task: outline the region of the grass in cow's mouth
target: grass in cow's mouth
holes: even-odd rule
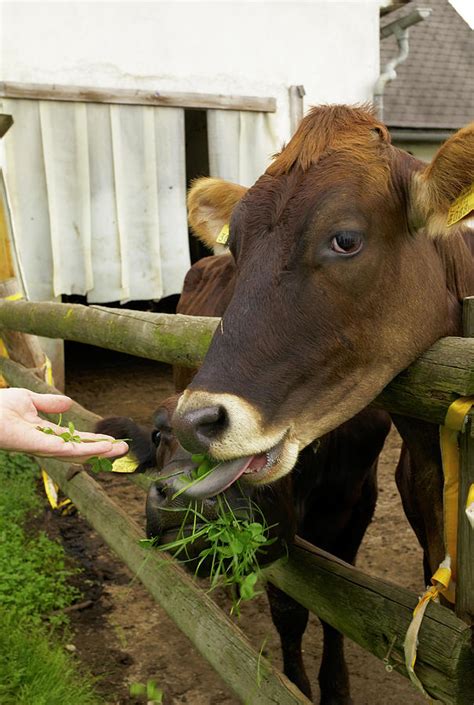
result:
[[[210,591],[219,586],[230,588],[232,600],[231,614],[238,613],[241,602],[250,600],[257,595],[256,586],[260,573],[258,554],[265,554],[265,549],[275,542],[277,538],[269,538],[269,532],[272,527],[268,525],[260,509],[249,499],[249,505],[245,512],[245,517],[239,516],[243,510],[234,511],[224,495],[216,497],[218,511],[215,519],[211,520],[191,504],[187,508],[181,525],[178,532],[178,538],[171,542],[157,546],[154,539],[145,539],[141,541],[142,545],[151,545],[159,550],[172,552],[175,558],[184,553],[187,560],[197,560],[196,575],[205,561],[210,562]],[[205,541],[206,547],[202,549],[196,558],[190,558],[187,549],[198,539]],[[251,521],[248,517],[252,513],[259,517],[261,521]],[[191,527],[189,520],[191,516],[193,521]]]

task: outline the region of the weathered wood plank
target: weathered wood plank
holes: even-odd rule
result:
[[[101,307],[53,303],[17,302],[0,302],[0,327],[50,337],[78,341],[172,364],[195,367],[201,364],[219,320],[215,318],[151,313]],[[374,403],[390,412],[411,416],[437,424],[443,423],[448,407],[457,396],[474,394],[474,339],[450,337],[438,341],[414,363],[392,381]]]
[[[87,306],[46,302],[36,303],[20,301],[16,302],[4,302],[0,303],[0,327],[32,333],[46,337],[77,341],[164,362],[193,367],[202,362],[219,319],[166,314],[159,314],[94,306]]]
[[[391,655],[389,661],[395,670],[406,676],[403,655],[403,642],[418,596],[405,589],[370,576],[297,538],[297,545],[290,548],[288,561],[281,560],[264,569],[265,576],[276,586],[377,657],[383,660],[392,644]],[[474,662],[472,656],[471,631],[468,625],[454,615],[449,609],[432,603],[427,610],[420,633],[416,671],[428,692],[434,697],[449,705],[471,705],[474,701]]]
[[[23,387],[39,393],[58,394],[62,393],[58,388],[49,385],[45,382],[37,377],[30,371],[9,359],[0,357],[0,372],[11,387]],[[101,417],[82,406],[73,400],[72,406],[67,413],[63,415],[65,420],[73,422],[76,428],[85,431],[93,432],[97,423]],[[132,483],[147,491],[153,480],[153,473],[130,475],[128,478]],[[53,422],[57,422],[57,415],[52,415],[42,414],[47,418]]]
[[[459,518],[458,531],[458,557],[456,595],[456,611],[457,615],[474,626],[474,531],[466,515],[466,505],[470,488],[474,483],[474,413],[471,413],[469,422],[460,440],[460,469],[458,514]],[[474,297],[469,297],[464,301],[463,312],[463,331],[465,336],[474,339]]]
[[[416,595],[405,589],[370,576],[297,538],[297,545],[290,548],[289,562],[279,561],[264,570],[266,577],[299,602],[381,659],[385,657],[393,641],[390,663],[398,671],[406,676],[403,657],[403,640],[417,599]],[[430,605],[420,633],[417,671],[429,691],[449,705],[472,705],[474,698],[474,666],[471,647],[471,633],[468,625],[459,619],[449,610],[438,605]],[[56,391],[10,360],[0,360],[0,370],[10,383],[31,388],[35,391],[45,392]],[[87,430],[96,422],[97,416],[75,404],[71,414],[64,415],[82,429]],[[70,490],[59,480],[64,492],[70,495]],[[147,480],[142,477],[146,489]]]
[[[108,88],[51,84],[42,84],[11,82],[0,82],[0,97],[16,99],[48,100],[55,101],[137,105],[160,107],[180,107],[190,109],[211,109],[268,112],[276,112],[276,99],[272,97],[244,96],[180,92],[167,92],[136,89]]]
[[[255,651],[245,636],[220,609],[169,556],[141,547],[138,542],[145,534],[85,471],[70,474],[68,465],[57,461],[41,459],[41,463],[53,479],[73,502],[87,520],[138,578],[199,651],[205,657],[231,689],[245,703],[254,705],[302,705],[310,702],[297,688],[266,659]]]

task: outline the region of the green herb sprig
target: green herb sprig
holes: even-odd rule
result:
[[[58,432],[50,427],[37,426],[36,429],[48,435],[53,435],[60,438],[65,442],[86,443],[94,443],[101,442],[103,439],[86,439],[81,437],[77,432],[74,424],[71,420],[68,424],[68,431]],[[105,472],[109,472],[113,471],[113,462],[107,458],[97,456],[93,456],[87,460],[91,470],[93,473]],[[58,418],[57,425],[62,426],[62,414],[60,414]],[[115,439],[111,442],[114,443],[130,440],[131,439]]]
[[[257,555],[265,553],[265,549],[275,542],[276,538],[269,538],[269,530],[274,527],[268,525],[260,509],[249,500],[249,512],[259,515],[260,521],[251,521],[248,517],[243,518],[234,512],[226,497],[217,495],[217,516],[212,521],[190,503],[187,509],[178,533],[178,538],[171,542],[157,546],[155,540],[143,539],[140,543],[144,545],[152,545],[161,551],[171,551],[176,559],[183,551],[189,560],[188,548],[199,539],[205,541],[206,545],[197,556],[196,575],[205,561],[210,562],[210,591],[219,586],[230,588],[232,600],[231,614],[239,612],[241,602],[250,600],[260,593],[256,588],[261,571]],[[193,518],[193,524],[191,528],[187,522],[190,514]]]

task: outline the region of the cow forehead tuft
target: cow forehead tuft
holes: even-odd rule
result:
[[[369,105],[362,106],[329,105],[313,107],[301,122],[296,132],[288,144],[267,169],[267,173],[273,176],[278,176],[288,173],[293,167],[298,167],[305,172],[329,150],[343,150],[352,151],[355,157],[363,158],[374,152],[381,143],[390,144],[390,138],[387,128],[375,117],[373,109]]]

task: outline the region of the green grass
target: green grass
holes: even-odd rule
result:
[[[158,546],[155,539],[144,539],[139,542],[143,545],[151,546],[163,551],[169,551],[177,558],[190,560],[188,550],[197,539],[205,540],[205,546],[194,559],[197,563],[194,573],[198,574],[202,564],[206,562],[209,566],[210,590],[219,586],[229,588],[232,601],[231,614],[239,614],[241,602],[251,600],[260,593],[255,589],[261,573],[259,558],[278,539],[269,537],[270,529],[260,509],[249,498],[246,510],[242,507],[235,513],[224,495],[217,495],[217,516],[211,519],[198,510],[196,503],[190,503],[185,511],[176,540]],[[192,482],[197,482],[208,474],[210,470],[207,466]],[[190,517],[193,521],[192,525],[187,521]],[[256,517],[253,521],[250,516]]]
[[[64,621],[61,615],[49,616],[53,612],[68,606],[78,598],[79,592],[67,583],[74,571],[66,567],[64,550],[61,545],[49,539],[44,532],[30,535],[23,526],[26,517],[38,512],[42,507],[42,503],[36,491],[36,479],[38,475],[38,467],[35,462],[20,454],[8,454],[0,451],[0,608],[14,611],[18,616],[29,618],[30,622],[40,623],[45,617],[56,623]]]
[[[5,705],[97,705],[101,702],[94,692],[91,678],[78,673],[77,667],[70,656],[56,643],[52,642],[44,627],[33,625],[28,621],[21,622],[15,614],[0,611],[0,704]]]
[[[21,454],[9,454],[0,450],[0,705],[99,705],[100,701],[93,691],[92,679],[78,673],[73,659],[62,649],[56,626],[68,623],[61,610],[75,601],[79,596],[78,590],[67,583],[75,571],[67,566],[63,547],[47,537],[45,533],[27,530],[25,524],[28,519],[42,511],[44,503],[37,491],[39,468],[33,460]]]

